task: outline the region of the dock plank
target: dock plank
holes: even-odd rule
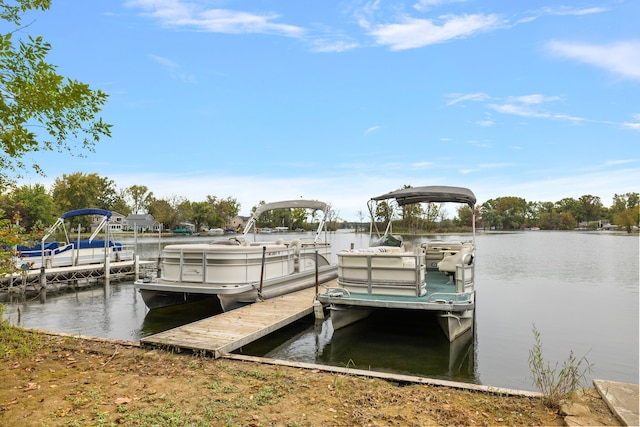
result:
[[[313,312],[313,305],[315,298],[315,286],[303,290],[252,304],[140,339],[143,345],[166,347],[211,352],[216,359],[271,333]],[[334,281],[323,284],[323,286],[335,286]]]

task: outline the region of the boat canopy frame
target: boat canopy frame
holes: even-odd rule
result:
[[[376,197],[371,198],[368,203],[371,220],[370,235],[372,233],[375,222],[374,207],[380,202],[386,202],[393,200],[399,206],[421,203],[461,203],[469,206],[472,213],[472,229],[474,244],[475,246],[475,236],[476,232],[475,227],[475,213],[476,195],[469,189],[464,187],[446,186],[422,186],[418,187],[409,187],[389,192]],[[391,226],[392,220],[390,219],[383,235],[384,236],[391,233]],[[380,234],[375,224],[377,234]]]
[[[89,238],[89,242],[92,242],[98,234],[110,220],[112,216],[112,212],[108,210],[96,208],[83,208],[70,211],[64,212],[50,228],[47,233],[43,236],[41,245],[42,251],[42,268],[44,268],[45,260],[44,249],[46,240],[62,226],[68,245],[71,241],[71,240],[65,225],[65,220],[72,217],[91,215],[99,215],[103,217],[95,230]],[[105,255],[107,252],[109,238],[108,235],[109,229],[108,226],[105,230]]]
[[[324,202],[315,200],[308,200],[300,199],[298,200],[289,200],[262,204],[256,208],[248,222],[243,232],[243,237],[246,237],[252,227],[256,232],[256,223],[261,214],[268,211],[283,209],[309,209],[322,212],[323,216],[320,221],[314,237],[314,244],[318,241],[320,234],[325,226],[328,216],[330,208],[330,205]]]

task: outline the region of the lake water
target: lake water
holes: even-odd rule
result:
[[[552,364],[565,362],[572,350],[578,358],[585,356],[594,367],[587,380],[597,378],[638,384],[639,366],[639,237],[634,235],[594,232],[529,232],[479,234],[476,239],[477,254],[476,275],[476,330],[449,344],[432,318],[421,313],[390,313],[369,318],[338,331],[333,331],[330,322],[305,319],[242,349],[242,353],[282,359],[409,374],[502,387],[533,390],[528,363],[529,352],[534,343],[533,326],[540,332],[544,358]],[[149,312],[130,281],[110,284],[86,290],[49,296],[44,304],[38,300],[16,301],[7,306],[5,318],[27,327],[84,335],[132,340],[212,315],[210,306],[178,307]],[[148,238],[135,239],[141,259],[156,259],[162,245],[177,242],[210,241],[211,237],[176,237],[161,240]],[[328,236],[336,249],[367,246],[369,235],[337,232]],[[469,236],[434,236],[410,239],[416,241],[441,238],[467,240]],[[260,239],[275,239],[283,235],[261,235]],[[286,238],[311,237],[310,233],[305,235],[289,234]]]

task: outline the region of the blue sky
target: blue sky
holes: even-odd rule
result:
[[[111,95],[101,116],[114,125],[112,138],[103,140],[85,159],[61,154],[35,153],[24,160],[40,162],[48,176],[29,175],[25,182],[50,184],[55,178],[76,172],[95,173],[113,180],[119,188],[144,184],[159,198],[178,196],[201,202],[209,195],[237,198],[245,216],[256,203],[304,197],[330,202],[341,218],[355,220],[369,198],[408,185],[452,185],[472,188],[480,203],[497,197],[518,196],[530,201],[555,201],[592,194],[609,207],[614,193],[640,192],[640,1],[630,0],[544,2],[459,0],[357,1],[92,0],[88,1],[53,0],[50,11],[30,14],[24,23],[34,21],[22,32],[42,36],[54,46],[49,58],[62,74],[85,82]]]

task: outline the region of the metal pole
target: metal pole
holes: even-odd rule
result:
[[[315,292],[316,296],[318,295],[319,291],[319,276],[318,269],[319,271],[318,262],[318,251],[316,247],[315,254]]]
[[[266,256],[266,246],[263,246],[262,260],[261,267],[260,283],[258,293],[258,299],[263,300],[262,294],[263,286],[264,274],[265,270]]]

